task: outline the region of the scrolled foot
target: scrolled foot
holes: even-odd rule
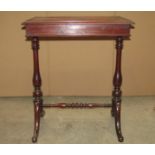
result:
[[[32,142],[35,143],[37,142],[37,136],[33,136],[32,138]]]
[[[124,140],[123,135],[122,137],[121,124],[121,101],[120,101],[116,103],[115,112],[114,110],[115,114],[114,113],[115,117],[115,126],[116,132],[118,139],[119,142],[123,142]]]

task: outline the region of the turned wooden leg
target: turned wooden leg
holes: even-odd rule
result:
[[[122,95],[121,88],[122,81],[121,66],[121,54],[123,46],[123,37],[117,37],[116,40],[116,62],[115,71],[113,79],[113,83],[114,89],[112,93],[113,98],[112,99],[112,114],[115,118],[115,126],[118,139],[121,142],[123,142],[124,139],[122,135],[121,128],[121,113],[120,115],[121,111],[121,93]]]
[[[41,79],[39,65],[38,51],[39,49],[39,39],[37,37],[33,37],[32,40],[33,57],[34,66],[33,79],[34,92],[33,93],[34,110],[34,131],[32,139],[32,142],[37,142],[38,134],[39,136],[40,121],[40,117],[43,112],[43,105],[42,107],[43,101],[42,97],[41,84]]]

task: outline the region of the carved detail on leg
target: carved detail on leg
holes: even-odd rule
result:
[[[122,78],[121,69],[121,56],[123,45],[123,38],[121,37],[117,37],[116,40],[116,62],[115,71],[113,79],[113,83],[114,89],[112,93],[113,98],[112,99],[112,116],[116,117],[115,118],[115,126],[118,139],[121,142],[123,142],[124,139],[122,135],[121,128],[121,99],[122,92],[121,91]]]
[[[113,91],[113,95],[115,96],[114,99],[114,112],[115,116],[114,114],[115,120],[115,127],[118,139],[119,142],[123,142],[124,139],[122,135],[121,126],[121,90],[119,89],[115,89],[115,91]]]
[[[38,134],[39,134],[40,122],[40,110],[39,106],[40,104],[38,99],[38,101],[34,99],[34,134],[33,132],[32,142],[35,143],[37,142]]]
[[[121,119],[121,112],[120,114],[121,108],[121,102],[122,101],[116,103],[116,110],[115,121],[115,125],[116,131],[118,138],[119,142],[123,142],[124,140],[123,136],[122,135],[121,126],[121,122],[120,117]]]
[[[32,138],[32,142],[37,142],[38,134],[39,136],[40,120],[40,116],[42,115],[43,111],[43,105],[42,107],[43,101],[42,97],[41,84],[41,79],[39,65],[39,58],[38,54],[39,46],[39,39],[37,37],[33,37],[32,40],[33,57],[34,66],[33,81],[34,90],[33,95],[34,99],[33,103],[34,101],[34,133]]]

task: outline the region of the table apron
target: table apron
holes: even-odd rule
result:
[[[26,26],[26,36],[29,37],[35,37],[33,36],[42,37],[83,37],[87,36],[87,37],[91,36],[102,37],[110,36],[112,37],[119,36],[123,36],[128,37],[130,34],[130,30],[129,25],[125,25],[113,24],[112,25],[106,24],[95,24],[91,25],[81,24],[51,24],[53,25],[49,24],[32,24]]]

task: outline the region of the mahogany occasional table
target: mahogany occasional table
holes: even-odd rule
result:
[[[33,81],[34,90],[33,94],[34,110],[34,133],[32,138],[32,142],[37,142],[38,134],[39,136],[40,119],[44,114],[43,108],[48,107],[72,108],[84,108],[89,107],[87,108],[104,107],[111,107],[111,113],[115,120],[115,126],[116,132],[118,139],[118,141],[123,142],[124,139],[122,135],[121,128],[121,93],[122,95],[121,86],[122,82],[121,63],[121,56],[123,45],[123,40],[130,38],[130,29],[133,28],[133,22],[129,20],[122,17],[116,16],[103,16],[97,17],[92,17],[35,17],[31,19],[25,21],[23,24],[26,31],[26,37],[31,39],[32,43],[34,66]],[[43,104],[43,95],[41,89],[41,78],[39,66],[39,58],[38,54],[39,46],[39,40],[52,39],[63,39],[104,39],[102,40],[108,39],[112,39],[116,40],[116,63],[114,75],[113,80],[113,84],[114,88],[112,92],[112,104],[83,103],[67,103],[47,104]]]

